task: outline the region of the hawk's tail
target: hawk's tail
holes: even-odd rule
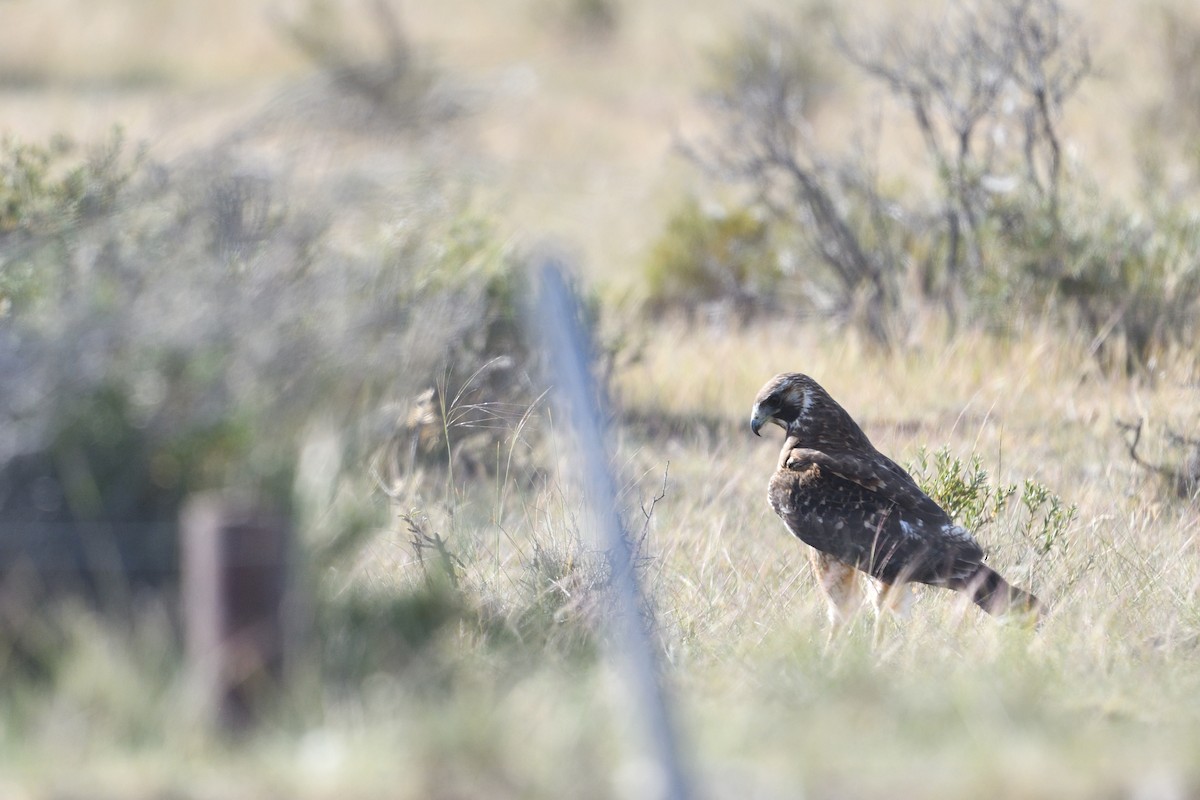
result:
[[[980,564],[973,575],[963,583],[962,589],[973,602],[989,613],[995,615],[1018,614],[1040,618],[1046,608],[1036,596],[1010,584],[998,573],[986,565]]]

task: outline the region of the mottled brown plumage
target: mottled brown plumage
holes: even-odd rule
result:
[[[830,602],[832,620],[842,622],[854,606],[858,570],[878,581],[883,598],[914,581],[964,592],[977,604],[994,615],[1009,611],[1036,612],[1040,604],[1034,596],[1008,584],[1000,575],[983,563],[983,551],[968,531],[954,523],[948,514],[922,490],[905,470],[877,450],[847,412],[814,380],[800,373],[783,373],[769,380],[755,399],[750,424],[755,435],[769,421],[785,429],[787,435],[768,492],[769,503],[793,534],[814,548],[813,566]]]

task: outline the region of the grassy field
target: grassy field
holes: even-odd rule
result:
[[[743,325],[647,315],[635,307],[648,251],[681,195],[706,183],[673,146],[705,128],[697,97],[711,52],[751,13],[732,1],[600,4],[617,10],[611,32],[582,21],[585,0],[450,0],[402,7],[409,35],[462,115],[443,126],[359,125],[319,90],[319,71],[287,41],[282,21],[304,18],[304,2],[11,0],[0,4],[0,104],[5,134],[33,142],[66,132],[82,142],[102,139],[115,124],[172,170],[202,148],[222,148],[330,204],[330,238],[347,253],[371,255],[443,208],[412,209],[432,196],[488,219],[507,249],[550,243],[573,258],[603,304],[604,336],[622,341],[612,374],[614,459],[631,528],[645,532],[640,565],[684,752],[699,797],[1180,798],[1200,795],[1200,574],[1198,506],[1131,461],[1120,423],[1146,419],[1145,458],[1177,464],[1184,455],[1163,433],[1200,431],[1195,353],[1169,353],[1135,374],[1103,369],[1088,338],[1034,320],[1001,337],[964,327],[950,337],[935,319],[890,352],[823,320],[762,319]],[[311,540],[365,517],[370,528],[347,556],[312,567],[310,640],[260,729],[230,740],[205,726],[180,665],[177,622],[154,602],[113,623],[74,603],[5,622],[25,638],[1,643],[0,684],[0,796],[16,798],[289,798],[648,797],[650,792],[632,697],[606,655],[604,565],[579,510],[572,441],[541,402],[467,476],[432,465],[388,483],[360,459],[340,474],[324,468],[317,420],[298,471],[302,534]],[[996,622],[940,590],[925,590],[904,620],[864,613],[832,640],[804,550],[767,508],[766,487],[781,441],[751,436],[747,418],[755,392],[777,371],[811,374],[858,420],[877,447],[904,465],[941,448],[964,460],[977,457],[994,485],[1036,481],[1079,510],[1053,541],[1032,534],[1018,502],[977,533],[997,570],[1038,594],[1052,609],[1040,630]],[[1068,154],[1115,197],[1140,198],[1147,161],[1160,163],[1182,206],[1195,200],[1189,140],[1153,123],[1165,97],[1164,20],[1200,21],[1188,4],[1106,2],[1076,5],[1093,40],[1097,73],[1066,121]],[[841,131],[872,91],[850,84],[821,113],[829,131]],[[366,49],[379,43],[366,15],[350,19]],[[50,652],[45,671],[26,676],[19,657]],[[452,557],[439,563],[428,543],[441,540]]]

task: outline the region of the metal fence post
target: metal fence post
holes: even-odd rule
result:
[[[546,262],[538,272],[537,320],[542,343],[550,358],[556,398],[569,419],[576,438],[580,472],[586,479],[587,506],[609,558],[616,606],[608,619],[619,665],[634,694],[634,713],[639,717],[649,745],[655,776],[644,789],[646,795],[671,800],[685,800],[690,792],[664,690],[661,685],[658,658],[643,616],[643,600],[633,562],[633,548],[619,514],[616,484],[612,476],[598,389],[591,372],[591,349],[588,337],[580,323],[579,309],[556,263]]]

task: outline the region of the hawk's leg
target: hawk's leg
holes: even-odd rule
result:
[[[910,583],[890,584],[873,578],[867,581],[868,589],[877,618],[882,617],[885,612],[889,612],[896,617],[902,619],[907,618],[910,609],[914,599]]]
[[[914,599],[910,583],[889,584],[871,577],[866,582],[875,613],[873,643],[877,647],[882,643],[884,617],[890,617],[897,620],[907,618],[912,603]]]
[[[861,593],[859,587],[859,571],[855,568],[837,560],[818,550],[810,549],[810,559],[816,576],[828,603],[828,616],[834,632],[851,619],[861,604]]]

